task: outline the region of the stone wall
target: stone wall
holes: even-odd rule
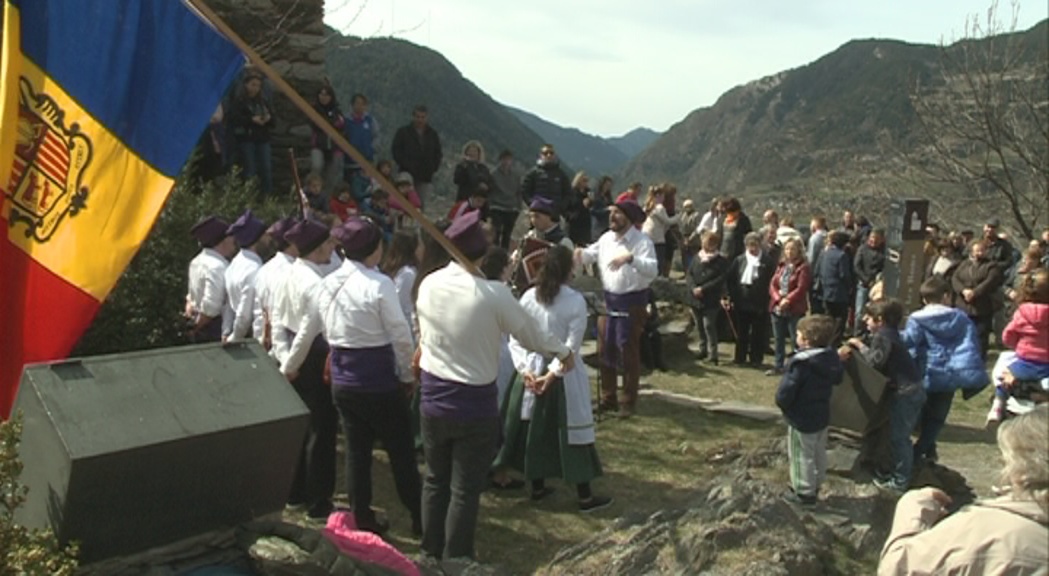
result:
[[[279,73],[297,92],[310,102],[325,80],[324,60],[325,56],[324,42],[326,31],[323,21],[325,0],[209,0],[208,5],[218,14]],[[290,99],[275,91],[273,98],[275,124],[272,131],[274,191],[278,193],[288,190],[292,179],[287,148],[294,148],[301,175],[307,170],[311,129],[307,117],[296,109]]]

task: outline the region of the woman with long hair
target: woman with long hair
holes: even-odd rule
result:
[[[565,209],[564,215],[568,228],[568,235],[575,246],[583,247],[591,243],[591,216],[590,209],[592,202],[590,195],[589,176],[583,171],[578,171],[572,180],[571,191]]]
[[[647,216],[641,230],[650,237],[655,247],[657,258],[659,275],[665,277],[669,276],[669,254],[666,236],[669,229],[680,221],[680,215],[670,216],[664,206],[666,186],[650,186],[644,205],[644,209]]]
[[[509,392],[504,428],[505,442],[496,461],[497,465],[509,466],[522,472],[531,483],[531,499],[538,502],[553,491],[545,485],[545,479],[557,477],[577,487],[578,507],[581,512],[590,512],[611,505],[612,498],[593,495],[590,481],[603,474],[596,449],[589,381],[585,367],[581,362],[566,372],[557,360],[549,361],[539,354],[529,352],[511,338],[510,349],[518,374]],[[556,245],[547,252],[535,286],[529,289],[520,300],[523,307],[538,323],[541,329],[562,340],[578,355],[587,327],[587,308],[583,296],[567,285],[572,276],[573,254],[567,247]]]
[[[400,230],[394,234],[380,266],[380,270],[394,281],[402,311],[412,326],[414,341],[418,343],[417,321],[412,296],[412,291],[417,275],[417,269],[422,258],[423,247],[419,240],[419,234],[414,230]]]
[[[314,124],[312,131],[310,159],[311,159],[311,173],[318,175],[323,179],[323,193],[333,196],[337,185],[342,180],[344,167],[344,156],[342,150],[338,148],[321,128]],[[333,89],[330,85],[325,84],[318,90],[312,107],[333,127],[341,133],[345,123],[345,118],[341,112],[337,98]]]
[[[610,207],[614,204],[613,192],[614,180],[609,176],[605,175],[600,178],[597,186],[593,192],[593,200],[591,206],[592,226],[592,242],[596,241],[602,234],[608,230],[609,226],[608,220]]]

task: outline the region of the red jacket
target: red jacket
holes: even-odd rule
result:
[[[453,205],[446,218],[450,221],[454,221],[458,217],[469,212],[477,210],[477,208],[473,207],[468,200],[461,200]]]
[[[811,284],[811,269],[807,262],[803,261],[796,266],[788,282],[788,292],[784,297],[780,292],[780,280],[786,268],[786,262],[781,262],[778,266],[769,285],[770,303],[770,312],[774,311],[780,304],[781,300],[785,300],[785,307],[789,315],[795,317],[804,316],[808,310],[808,294]]]
[[[340,221],[346,222],[350,215],[354,215],[358,213],[358,205],[352,199],[348,202],[342,202],[336,197],[332,197],[329,202],[330,211],[339,217]]]
[[[1009,323],[1004,330],[1002,336],[1003,342],[1006,346],[1015,350],[1018,357],[1024,360],[1043,363],[1049,363],[1049,304],[1026,302],[1020,304]]]

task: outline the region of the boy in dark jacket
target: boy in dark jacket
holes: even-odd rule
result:
[[[800,320],[797,329],[797,342],[799,351],[790,362],[776,392],[776,402],[788,423],[788,453],[790,464],[791,489],[783,494],[783,498],[790,503],[811,506],[817,502],[818,493],[825,476],[827,466],[826,449],[832,388],[843,380],[844,369],[838,354],[830,345],[836,328],[834,319],[824,315],[811,315]]]
[[[720,307],[720,302],[724,289],[726,275],[729,267],[729,262],[719,251],[721,240],[719,235],[709,231],[703,236],[701,249],[691,262],[687,273],[687,284],[692,298],[691,305],[694,318],[699,334],[699,360],[709,358],[713,365],[718,365],[718,340],[717,317]]]
[[[890,299],[873,302],[867,305],[863,319],[869,332],[869,344],[858,338],[853,338],[838,352],[845,359],[856,349],[874,369],[887,377],[890,394],[889,441],[893,467],[889,474],[881,474],[877,470],[874,482],[878,487],[900,493],[906,491],[910,484],[913,467],[913,449],[910,437],[921,414],[926,397],[923,387],[921,372],[901,339],[899,331],[903,324],[904,308],[897,300]]]

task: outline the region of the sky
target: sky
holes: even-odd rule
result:
[[[398,37],[440,52],[466,77],[499,102],[529,111],[551,122],[606,137],[621,135],[641,125],[662,132],[697,108],[712,105],[721,94],[738,85],[814,61],[852,39],[888,38],[918,43],[937,43],[963,37],[968,16],[985,25],[990,0],[529,0],[327,0],[326,22],[346,35]],[[1025,30],[1049,16],[1049,4],[1043,0],[1030,1],[1018,7],[1016,29]],[[1004,0],[998,8],[1001,27],[1012,28],[1013,6]]]

